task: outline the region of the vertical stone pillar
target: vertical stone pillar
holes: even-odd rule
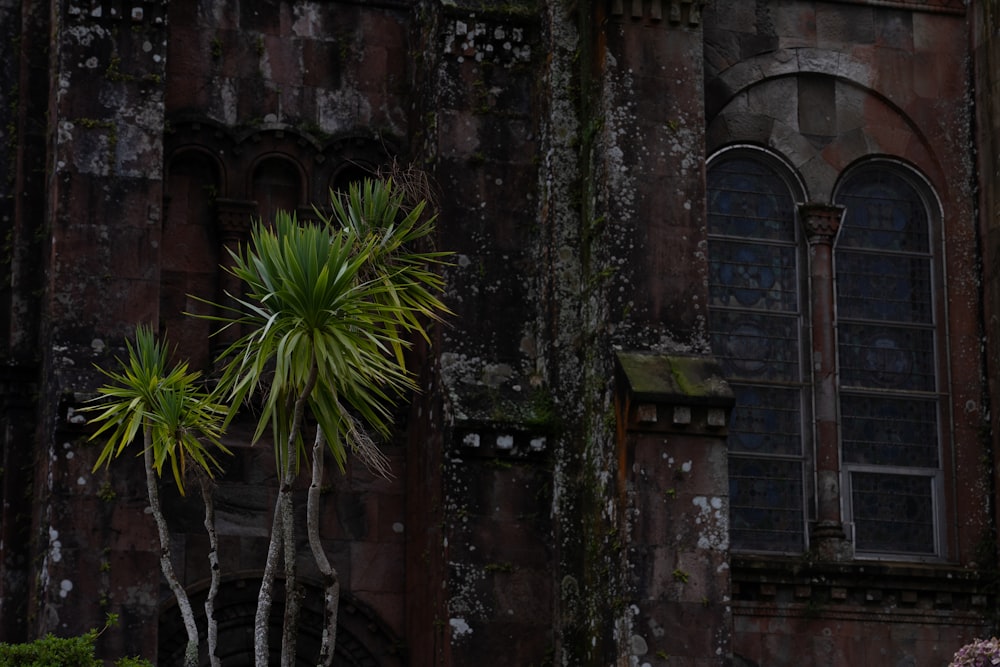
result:
[[[120,615],[121,627],[102,636],[100,650],[104,656],[142,655],[155,659],[160,601],[159,547],[144,488],[141,463],[127,452],[108,469],[91,470],[100,448],[87,442],[86,417],[75,410],[107,380],[94,367],[112,368],[137,323],[157,324],[159,313],[167,24],[166,0],[127,4],[101,0],[85,3],[57,0],[51,3],[47,165],[45,228],[49,234],[40,309],[43,325],[37,346],[44,382],[39,389],[33,496],[33,556],[38,575],[32,585],[29,603],[30,634],[76,635],[103,624],[107,612]]]
[[[811,535],[811,548],[823,560],[842,560],[851,558],[850,546],[845,537],[841,513],[839,436],[835,328],[834,316],[835,308],[833,261],[833,244],[840,226],[844,210],[842,206],[808,203],[800,206],[799,211],[809,245],[810,296],[812,317],[811,325],[812,339],[811,343],[814,396],[814,414],[816,442],[817,520]]]
[[[638,593],[624,603],[632,612],[625,649],[632,660],[652,663],[664,655],[683,664],[726,665],[731,658],[731,629],[728,520],[727,426],[734,399],[717,363],[710,358],[624,352],[617,354],[616,397],[618,430],[619,488],[625,509],[624,528],[625,568],[631,578],[629,589]]]
[[[627,319],[630,325],[654,331],[666,327],[674,338],[694,335],[701,325],[701,311],[707,298],[707,264],[691,259],[704,257],[705,230],[704,133],[704,41],[700,17],[704,0],[616,0],[610,3],[608,17],[595,16],[603,32],[593,58],[600,68],[601,90],[594,92],[594,105],[601,115],[591,125],[599,128],[593,166],[596,209],[592,218],[607,222],[596,228],[607,235],[594,237],[600,244],[590,250],[594,271],[611,270],[614,278],[608,291],[608,320]],[[602,266],[601,260],[625,256],[625,262]]]

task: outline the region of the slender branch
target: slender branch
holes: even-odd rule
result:
[[[255,667],[268,667],[268,630],[273,587],[279,549],[283,552],[285,579],[285,620],[283,624],[281,662],[282,667],[292,667],[295,657],[296,629],[288,622],[289,614],[297,617],[298,601],[296,589],[294,522],[294,508],[292,489],[295,479],[294,461],[296,452],[297,436],[304,418],[305,406],[318,378],[318,368],[314,361],[310,374],[294,405],[293,417],[285,445],[285,457],[278,496],[276,502],[268,553],[255,620]]]
[[[331,565],[321,544],[319,530],[320,497],[324,473],[325,440],[321,429],[317,428],[312,455],[312,477],[307,500],[307,521],[309,542],[317,567],[321,574],[324,585],[324,607],[325,623],[322,631],[320,653],[318,663],[319,667],[329,667],[333,660],[336,643],[340,586],[338,573]]]
[[[178,603],[188,638],[184,660],[184,667],[197,667],[198,663],[199,642],[198,631],[189,599],[174,570],[171,559],[171,545],[168,527],[162,512],[158,490],[158,481],[154,471],[151,431],[148,426],[144,430],[144,463],[148,495],[153,516],[158,530],[160,545],[160,563],[162,572]]]
[[[211,573],[211,581],[205,604],[205,608],[207,623],[207,635],[208,653],[211,667],[221,667],[221,660],[216,654],[218,638],[218,625],[215,615],[215,600],[219,589],[221,574],[219,559],[218,541],[211,481],[207,475],[203,474],[200,477],[202,496],[205,508],[204,525],[209,538],[210,547],[208,556]]]

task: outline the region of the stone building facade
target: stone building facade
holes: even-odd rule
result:
[[[0,642],[86,631],[114,611],[123,623],[99,639],[102,656],[137,654],[176,665],[184,632],[158,569],[158,549],[138,462],[98,470],[82,407],[138,322],[158,326],[196,367],[210,371],[219,343],[206,322],[186,317],[235,287],[220,266],[258,218],[283,207],[307,216],[344,185],[397,163],[423,168],[438,189],[439,247],[456,253],[445,273],[451,315],[411,357],[422,390],[399,410],[396,437],[385,446],[395,475],[384,481],[355,464],[331,480],[323,537],[344,584],[337,665],[943,666],[965,642],[997,631],[996,442],[1000,369],[1000,165],[1000,6],[993,0],[241,0],[22,0],[0,3],[0,225],[4,234],[0,395],[3,447],[0,529]],[[268,445],[250,446],[247,426],[238,422],[225,438],[234,453],[216,487],[224,578],[217,614],[225,665],[250,664],[252,623],[276,483]],[[209,577],[199,502],[164,484],[178,568],[198,608]],[[308,596],[301,626],[303,661],[315,651],[322,606]]]

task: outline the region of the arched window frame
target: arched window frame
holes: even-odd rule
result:
[[[849,527],[856,557],[860,559],[891,560],[938,561],[947,558],[946,512],[946,494],[944,470],[950,449],[949,438],[951,418],[947,390],[949,375],[947,357],[947,302],[945,297],[944,240],[942,233],[943,208],[932,185],[920,172],[902,161],[884,157],[861,160],[843,171],[834,190],[833,199],[839,204],[846,204],[845,218],[835,247],[834,262],[837,273],[838,416],[841,423],[841,496],[845,525]],[[845,187],[873,172],[891,175],[909,187],[925,218],[927,247],[925,252],[900,252],[896,257],[913,259],[919,256],[926,257],[928,322],[921,324],[886,318],[889,327],[923,329],[932,339],[923,366],[933,373],[933,386],[915,389],[895,389],[891,387],[853,384],[850,368],[845,369],[846,328],[865,320],[851,314],[842,301],[846,253],[867,253],[874,257],[877,249],[873,247],[850,247],[845,240],[845,233],[850,233],[851,208]],[[868,401],[883,400],[906,402],[934,403],[935,421],[934,427],[936,460],[934,464],[910,465],[891,464],[884,461],[863,461],[850,441],[852,415],[850,408],[845,409],[845,397]],[[891,478],[923,479],[929,491],[929,507],[926,514],[929,534],[924,539],[925,548],[899,548],[898,538],[879,546],[876,540],[866,536],[879,532],[871,525],[866,527],[858,524],[865,521],[856,505],[857,483],[861,476]]]
[[[806,246],[802,228],[798,219],[798,204],[806,199],[806,189],[793,168],[778,155],[756,146],[734,145],[719,151],[708,160],[708,225],[710,276],[709,320],[713,351],[722,363],[738,396],[730,439],[730,536],[732,549],[743,552],[800,553],[809,548],[809,521],[815,518],[814,487],[813,477],[812,380],[809,360],[810,318]],[[755,312],[754,308],[742,309],[719,304],[713,282],[718,280],[714,267],[713,246],[740,244],[739,239],[713,229],[712,170],[735,160],[744,160],[769,170],[779,179],[788,195],[784,223],[790,236],[775,243],[791,250],[795,260],[794,298],[796,305],[794,315],[797,338],[793,346],[797,357],[796,378],[775,382],[756,382],[734,374],[733,356],[720,340],[719,318]],[[771,386],[775,392],[798,392],[797,452],[767,452],[756,455],[739,445],[741,420],[749,420],[746,405],[739,405],[742,385],[759,389]],[[796,500],[794,492],[782,501],[797,501],[782,520],[774,516],[778,508],[773,505],[756,508],[741,505],[747,497],[769,495],[784,481],[757,482],[748,494],[745,490],[749,478],[741,475],[740,470],[765,470],[769,464],[772,471],[782,470],[797,477],[801,492]],[[794,520],[794,534],[771,528],[776,525],[788,526]],[[767,246],[771,241],[750,242],[748,238],[747,254],[752,255],[750,248],[758,242]],[[783,316],[783,312],[756,310]],[[762,432],[748,434],[752,437],[767,435]]]
[[[289,179],[288,185],[294,185],[295,202],[289,202],[288,212],[296,212],[309,201],[308,182],[306,171],[294,156],[285,153],[274,151],[269,151],[258,155],[251,165],[247,173],[247,183],[246,190],[257,203],[258,207],[258,216],[268,219],[275,213],[261,195],[261,189],[267,189],[271,184],[260,175],[263,169],[279,165],[283,171],[293,177]]]

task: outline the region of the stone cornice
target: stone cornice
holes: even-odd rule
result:
[[[953,624],[967,625],[984,619],[992,608],[993,602],[984,575],[977,571],[944,564],[891,563],[857,561],[846,563],[810,563],[800,558],[735,555],[731,563],[733,614],[743,616],[774,616],[852,620],[868,620],[875,622]]]
[[[646,19],[655,22],[665,22],[672,25],[679,25],[698,26],[701,22],[701,16],[706,0],[611,0],[610,7],[610,15],[614,17],[629,18],[636,20]]]
[[[920,12],[940,13],[962,15],[966,13],[965,0],[833,0],[842,4],[851,4],[881,7],[904,9]]]

